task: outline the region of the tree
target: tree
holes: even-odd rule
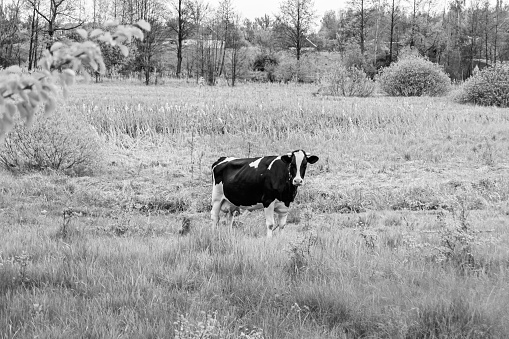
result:
[[[394,32],[395,26],[396,28],[397,17],[396,10],[397,12],[396,0],[392,0],[391,12],[390,27],[390,40],[389,45],[390,43],[389,50],[390,48],[389,55],[389,62],[390,64],[394,60],[393,55]]]
[[[276,48],[276,42],[274,28],[274,20],[268,15],[264,15],[263,17],[259,17],[255,18],[254,29],[253,35],[254,39],[253,43],[259,47],[262,54],[267,55],[274,55]]]
[[[49,0],[49,7],[45,6],[42,9],[40,0],[26,0],[28,4],[30,4],[33,9],[47,24],[46,31],[49,37],[49,40],[46,47],[49,49],[53,43],[55,31],[68,31],[79,27],[83,25],[84,21],[75,17],[76,7],[75,2],[68,0]],[[72,24],[68,25],[64,24],[60,19],[63,17],[73,22]]]
[[[359,46],[362,54],[364,54],[365,50],[365,5],[366,0],[351,0],[350,4],[356,13],[357,13],[358,21]]]
[[[144,35],[142,29],[149,31],[151,26],[141,19],[135,26],[119,26],[113,34],[95,28],[89,35],[86,30],[80,29],[76,32],[86,41],[82,42],[74,42],[69,45],[57,42],[52,45],[49,50],[45,50],[38,64],[43,71],[30,74],[22,74],[20,66],[11,66],[0,72],[0,142],[13,127],[17,111],[22,120],[27,123],[31,122],[39,105],[43,103],[45,113],[48,114],[55,110],[56,99],[58,89],[57,84],[61,86],[64,97],[68,96],[68,86],[74,82],[76,71],[81,72],[89,78],[85,68],[88,64],[94,71],[104,72],[105,68],[99,47],[92,41],[87,39],[96,39],[112,45],[118,45],[125,55],[128,51],[124,43],[130,43],[133,37],[143,39]]]
[[[132,12],[128,16],[134,20],[144,20],[150,24],[151,30],[146,35],[144,40],[138,40],[136,44],[134,53],[135,57],[134,64],[135,69],[140,75],[146,85],[150,85],[151,74],[154,73],[157,75],[157,69],[162,67],[161,59],[164,49],[164,40],[169,36],[167,27],[163,23],[166,8],[162,2],[158,0],[138,0],[133,6]]]
[[[327,11],[326,11],[322,19],[321,20],[321,26],[319,32],[319,34],[323,36],[327,39],[332,40],[336,39],[337,34],[339,29],[339,24],[335,11],[331,10]]]
[[[28,67],[29,72],[31,69],[36,67],[37,59],[38,38],[40,29],[39,28],[39,16],[36,10],[39,5],[39,1],[34,1],[34,2],[31,8],[32,13],[30,17],[30,42],[29,46]]]
[[[192,31],[190,34],[193,38],[190,42],[190,47],[185,50],[185,64],[188,76],[190,76],[193,72],[197,83],[201,75],[204,76],[204,45],[203,41],[204,33],[204,23],[207,17],[208,11],[208,4],[203,2],[200,0],[190,0],[189,4],[190,10],[190,18],[192,25]]]
[[[283,0],[280,4],[280,12],[276,17],[279,31],[284,44],[295,49],[296,55],[296,59],[300,61],[301,52],[306,39],[306,37],[312,26],[315,15],[313,0]]]
[[[5,67],[14,63],[21,64],[19,48],[21,41],[21,36],[20,31],[22,23],[20,19],[20,0],[15,1],[4,8],[0,5],[0,66]],[[17,52],[15,47],[15,46],[17,46]]]
[[[219,20],[221,24],[223,38],[222,41],[222,55],[218,73],[220,77],[223,71],[226,52],[226,41],[229,34],[230,22],[233,19],[234,15],[232,0],[221,0],[218,11]]]
[[[193,8],[192,3],[188,0],[175,0],[172,4],[172,8],[175,14],[175,18],[172,18],[169,23],[169,28],[177,34],[177,57],[176,76],[180,79],[182,68],[183,52],[183,42],[190,37],[194,29],[192,19],[192,14]]]
[[[229,54],[229,60],[231,80],[231,86],[235,86],[236,80],[239,73],[239,70],[246,58],[245,54],[243,52],[247,45],[242,35],[240,27],[240,17],[237,13],[232,22],[232,26],[230,32],[227,43]]]

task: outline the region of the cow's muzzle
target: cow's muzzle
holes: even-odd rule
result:
[[[304,182],[303,181],[301,178],[294,178],[292,182],[294,186],[302,186]]]

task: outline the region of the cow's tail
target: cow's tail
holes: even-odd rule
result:
[[[221,157],[217,160],[217,161],[213,163],[211,167],[212,169],[227,158],[228,157],[223,157],[225,156]]]
[[[224,157],[220,157],[217,161],[213,163],[211,167],[212,171],[211,170],[212,174],[212,184],[213,186],[215,182],[214,175],[214,168],[220,163],[226,159],[226,157],[222,156]]]

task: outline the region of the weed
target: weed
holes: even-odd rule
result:
[[[23,250],[22,254],[14,256],[13,258],[13,262],[19,266],[18,276],[14,278],[22,284],[29,282],[29,279],[27,275],[27,267],[31,260],[31,255],[24,251]]]
[[[289,259],[285,267],[285,271],[292,281],[295,281],[301,274],[307,270],[310,263],[312,249],[316,244],[318,238],[314,232],[308,232],[299,239],[289,244],[289,248],[287,249],[287,253],[289,253]]]
[[[217,311],[211,312],[213,313],[200,312],[203,319],[197,321],[189,320],[189,314],[184,315],[180,314],[177,321],[174,324],[174,334],[176,339],[213,339],[228,338],[230,335],[225,327],[217,318]]]

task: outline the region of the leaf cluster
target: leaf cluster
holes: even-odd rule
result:
[[[21,68],[17,66],[11,66],[0,72],[0,141],[13,128],[16,114],[18,111],[22,120],[30,124],[38,107],[43,104],[46,115],[54,111],[58,94],[58,86],[61,86],[64,98],[68,96],[68,87],[74,83],[77,73],[82,73],[88,82],[90,76],[84,66],[90,66],[95,72],[104,73],[105,67],[99,46],[92,40],[101,41],[113,46],[118,46],[124,55],[128,55],[128,50],[124,43],[128,43],[134,38],[143,39],[144,35],[142,30],[150,31],[150,25],[141,19],[135,26],[129,26],[119,25],[115,22],[111,22],[106,25],[117,27],[113,34],[99,29],[95,29],[89,34],[85,29],[78,29],[77,33],[85,40],[81,42],[74,42],[67,44],[60,42],[55,42],[50,49],[43,52],[38,64],[39,70],[30,74],[24,74]]]

